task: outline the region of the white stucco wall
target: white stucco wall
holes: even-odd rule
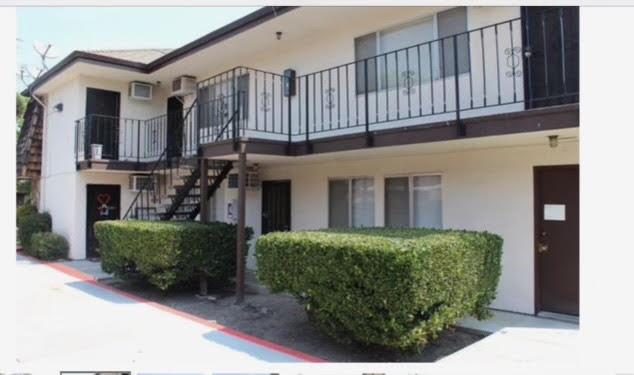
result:
[[[40,198],[40,210],[49,212],[52,216],[53,232],[60,234],[70,241],[75,236],[76,228],[75,206],[77,202],[75,198],[75,183],[77,174],[75,170],[74,138],[75,121],[80,113],[79,86],[78,81],[70,81],[48,95],[43,136],[43,163],[41,183],[42,191]],[[56,112],[52,108],[59,103],[65,106],[62,112]]]
[[[492,148],[482,150],[381,158],[369,156],[360,159],[302,165],[291,165],[261,166],[261,180],[291,180],[291,229],[295,230],[324,228],[328,226],[328,179],[335,177],[373,177],[375,192],[375,225],[380,226],[384,225],[384,180],[385,176],[436,173],[442,174],[442,211],[444,228],[486,230],[500,235],[504,238],[503,270],[496,301],[492,304],[495,308],[532,314],[534,309],[533,242],[533,165],[578,164],[578,142],[562,143],[556,148],[550,148],[546,145]],[[254,228],[256,235],[260,233],[261,221],[261,191],[254,191],[247,194],[247,225]],[[250,252],[248,266],[255,267],[252,248]],[[230,189],[225,192],[226,197],[235,195],[238,189]]]
[[[324,132],[311,134],[311,139],[363,131],[365,120],[365,96],[356,94],[355,38],[374,32],[428,17],[446,7],[404,7],[385,15],[360,11],[357,17],[342,24],[334,25],[326,31],[310,35],[296,42],[290,42],[255,55],[211,63],[209,71],[197,78],[201,80],[239,66],[243,66],[280,74],[287,68],[295,69],[298,76],[330,69],[309,79],[309,128]],[[521,47],[522,33],[520,20],[515,20],[510,27],[508,23],[499,25],[497,32],[498,47],[494,26],[470,33],[470,73],[459,74],[460,106],[463,118],[523,110],[523,91],[522,60],[519,56],[515,61],[519,64],[513,71],[507,53],[514,47]],[[373,92],[368,94],[368,111],[372,130],[454,120],[456,103],[454,77],[449,75],[445,80],[435,77],[432,89],[427,77],[415,78],[413,88],[409,93],[402,88],[380,89],[378,95]],[[281,97],[281,78],[249,71],[249,114],[245,124],[247,129],[246,136],[286,141],[288,104],[286,98]],[[519,18],[520,7],[467,7],[467,29],[472,30]],[[305,79],[298,83],[298,94],[291,99],[292,125],[293,140],[302,141],[305,127]],[[336,90],[333,107],[328,110],[324,90],[330,88]],[[268,112],[262,111],[262,94],[272,94],[274,98]],[[433,70],[439,69],[439,42],[432,45],[434,57]],[[425,59],[426,45],[422,45],[422,72],[429,63]],[[416,66],[417,49],[408,49],[409,57]],[[394,64],[395,54],[389,54],[388,64]],[[398,57],[403,61],[407,53],[401,50]],[[411,69],[418,74],[419,68],[412,65]],[[285,134],[271,134],[272,129]],[[342,64],[350,64],[337,69],[332,69]],[[265,126],[270,132],[261,131]],[[224,94],[232,94],[228,88]],[[432,95],[434,106],[432,114]]]
[[[75,211],[74,234],[69,240],[71,248],[70,256],[74,259],[81,259],[86,257],[86,225],[87,185],[92,184],[119,185],[121,193],[120,198],[119,216],[121,219],[134,198],[136,193],[129,190],[129,178],[127,173],[111,173],[83,171],[77,174],[74,199],[75,199]]]
[[[167,90],[163,87],[155,87],[152,101],[131,100],[128,95],[128,83],[87,76],[81,76],[58,87],[48,94],[44,133],[42,191],[39,208],[52,214],[53,220],[53,231],[64,236],[69,242],[71,259],[85,258],[86,223],[86,185],[91,184],[112,184],[121,186],[121,198],[120,217],[124,214],[134,196],[128,189],[129,181],[129,173],[77,171],[75,164],[75,120],[85,116],[85,100],[87,87],[116,91],[121,93],[120,111],[121,117],[135,119],[145,119],[167,112]],[[52,107],[63,102],[64,108],[62,112],[55,112]]]

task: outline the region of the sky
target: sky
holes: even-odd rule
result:
[[[35,67],[40,66],[40,59],[32,46],[37,42],[53,44],[56,58],[47,60],[49,68],[75,50],[100,49],[165,48],[177,48],[191,41],[258,9],[258,7],[24,7],[17,9],[17,67],[24,65]],[[18,79],[18,89],[24,87]]]

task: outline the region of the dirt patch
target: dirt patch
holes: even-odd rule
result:
[[[183,311],[245,333],[331,362],[433,362],[457,351],[485,337],[487,334],[461,328],[446,331],[434,342],[418,353],[402,353],[356,345],[346,345],[340,344],[324,334],[308,321],[306,313],[293,297],[285,294],[271,294],[259,284],[252,273],[247,273],[247,292],[244,304],[236,305],[232,288],[211,289],[210,293],[216,300],[203,299],[195,295],[195,291],[186,290],[163,293],[147,285],[136,282],[122,282],[115,279],[102,281],[116,288],[181,311]]]

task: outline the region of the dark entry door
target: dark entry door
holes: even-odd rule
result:
[[[91,156],[91,149],[90,144],[102,144],[102,158],[118,160],[119,126],[120,93],[112,91],[91,88],[87,88],[86,103],[86,132],[90,135],[86,139],[85,151]]]
[[[545,7],[529,6],[522,8],[523,31],[525,52],[531,52],[524,54],[525,69],[524,80],[526,103],[526,108],[532,108],[578,102],[579,98],[579,7]]]
[[[544,311],[574,315],[579,315],[579,166],[574,164],[569,166],[558,166],[536,167],[534,176],[535,180],[535,210],[536,218],[535,222],[536,280],[536,302],[537,312]]]
[[[120,218],[120,185],[87,185],[87,190],[86,241],[86,257],[95,257],[100,256],[96,250],[97,246],[93,226],[95,222],[105,220],[116,220]]]
[[[167,137],[168,157],[174,157],[181,156],[183,135],[183,103],[180,97],[169,97],[167,105]]]
[[[262,234],[277,231],[289,231],[291,227],[291,198],[290,181],[262,181]]]

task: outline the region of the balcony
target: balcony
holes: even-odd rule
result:
[[[201,153],[208,156],[228,154],[240,139],[258,142],[277,149],[279,154],[298,155],[314,152],[313,145],[335,139],[352,138],[363,139],[365,146],[373,145],[375,135],[403,133],[412,129],[452,129],[452,137],[468,136],[468,121],[499,116],[507,120],[520,113],[553,113],[552,107],[575,107],[579,97],[578,15],[565,13],[560,9],[557,14],[543,14],[530,22],[517,18],[322,70],[294,77],[247,67],[237,67],[199,82],[196,103],[182,113],[170,114],[143,121],[91,115],[77,122],[77,161],[91,159],[89,147],[97,138],[103,142],[102,158],[138,162],[155,160],[164,152],[174,155],[191,156]],[[513,121],[507,121],[507,132],[513,132]]]

